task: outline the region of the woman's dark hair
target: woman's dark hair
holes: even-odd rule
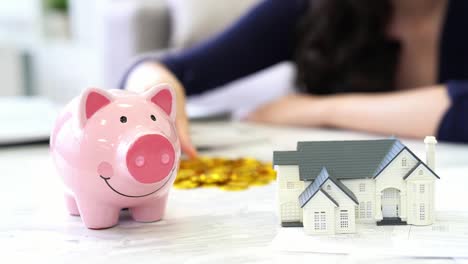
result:
[[[400,49],[398,42],[389,39],[386,32],[392,15],[392,8],[390,0],[311,0],[308,10],[298,23],[297,34],[297,45],[294,58],[297,66],[297,84],[300,91],[316,94],[325,94],[347,92],[369,92],[386,91],[394,89],[394,80]]]

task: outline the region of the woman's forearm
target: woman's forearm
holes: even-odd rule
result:
[[[324,98],[326,107],[324,121],[324,125],[334,127],[359,130],[378,133],[398,136],[415,137],[422,137],[428,135],[436,135],[440,121],[450,105],[450,101],[445,86],[440,85],[427,88],[413,90],[374,94],[355,94],[331,96]]]
[[[177,90],[183,90],[182,85],[172,73],[163,65],[159,63],[155,62],[147,62],[139,65],[133,69],[130,73],[125,84],[125,89],[139,92],[159,83],[168,83]]]

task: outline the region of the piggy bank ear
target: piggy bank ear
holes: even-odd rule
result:
[[[90,118],[98,111],[105,106],[112,102],[112,95],[104,90],[96,88],[87,88],[83,93],[80,99],[80,124],[82,128]]]
[[[176,101],[174,90],[167,84],[161,84],[151,88],[144,92],[143,96],[144,96],[151,102],[155,104],[163,110],[171,119],[171,120],[175,120],[176,110],[175,99]]]

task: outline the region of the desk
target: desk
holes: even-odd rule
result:
[[[112,229],[96,231],[86,229],[79,218],[67,215],[63,202],[60,179],[56,175],[49,156],[47,146],[26,146],[14,148],[0,149],[0,166],[2,170],[2,183],[0,187],[0,197],[3,207],[0,217],[0,256],[3,263],[19,263],[19,260],[41,263],[273,263],[376,263],[410,262],[415,263],[468,263],[466,259],[429,259],[388,258],[384,256],[372,256],[296,253],[275,250],[271,244],[279,229],[276,213],[275,183],[262,187],[256,187],[240,192],[226,192],[215,189],[175,190],[171,191],[166,218],[160,222],[145,224],[133,222],[127,212],[122,213],[120,224]],[[279,150],[294,149],[297,140],[369,139],[377,136],[350,132],[329,130],[278,128],[237,123],[193,124],[194,139],[200,144],[212,142],[227,143],[223,147],[210,150],[202,154],[234,157],[247,155],[271,161],[273,149]],[[437,169],[442,178],[438,187],[437,200],[437,210],[455,210],[468,211],[468,205],[459,201],[467,201],[468,171],[468,146],[444,144],[438,144],[436,153]],[[255,140],[229,146],[229,134],[233,131],[237,131]],[[424,157],[424,145],[422,141],[402,140],[417,156]]]

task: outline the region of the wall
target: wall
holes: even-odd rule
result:
[[[306,234],[335,234],[335,209],[336,205],[331,202],[322,192],[318,192],[304,207],[303,218],[304,230]],[[326,216],[326,231],[319,231],[315,230],[314,225],[314,216],[315,212],[325,212]]]
[[[33,54],[34,86],[36,94],[45,95],[60,103],[65,103],[77,95],[84,89],[88,87],[102,87],[101,70],[101,62],[97,56],[97,52],[93,49],[69,43],[55,43],[36,48]]]
[[[346,186],[354,193],[360,204],[356,208],[355,214],[357,223],[375,223],[375,213],[377,209],[375,206],[375,198],[376,194],[375,189],[375,179],[350,179],[348,180],[340,180]],[[367,213],[369,209],[368,210],[369,201],[371,206],[370,210],[372,216],[369,218]],[[364,191],[362,192],[360,188],[360,184],[364,184]],[[359,212],[363,212],[365,218],[361,217],[363,215]]]
[[[337,233],[355,233],[355,221],[356,223],[355,214],[355,210],[356,206],[354,202],[333,182],[331,180],[327,180],[321,188],[327,193],[338,203],[339,207],[335,208],[335,217],[336,215],[335,224]],[[340,225],[340,210],[347,210],[349,219],[349,225],[347,230],[341,230]]]
[[[435,182],[437,180],[427,168],[421,164],[407,179],[407,199],[408,211],[407,220],[408,224],[419,225],[429,225],[433,223],[435,216],[434,212]],[[420,214],[420,205],[424,203],[425,211],[425,219],[421,221]],[[424,185],[423,190],[425,191],[421,194],[421,185]]]
[[[0,96],[12,96],[19,95],[23,94],[22,66],[21,61],[21,57],[19,52],[13,49],[4,48],[0,48],[0,81],[1,85],[0,92]]]
[[[285,166],[287,165],[275,165],[275,170],[277,171],[278,195],[278,210],[280,213],[280,220],[283,221],[284,217],[282,214],[282,205],[289,204],[294,204],[296,208],[292,208],[291,210],[300,212],[296,221],[302,221],[302,210],[299,206],[298,198],[304,189],[304,182],[299,180],[299,169],[297,165]],[[288,182],[295,188],[292,189],[288,189]]]
[[[389,188],[395,188],[400,190],[401,206],[400,217],[403,221],[407,221],[407,208],[406,185],[406,181],[402,178],[417,164],[417,160],[409,151],[405,149],[388,165],[376,179],[376,207],[379,208],[381,207],[381,193],[384,189]],[[377,210],[376,220],[382,220],[381,210]],[[402,166],[402,160],[406,158],[406,166]]]

